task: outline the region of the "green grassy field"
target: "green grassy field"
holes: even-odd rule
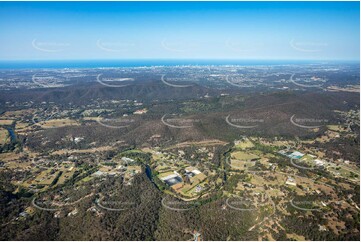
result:
[[[248,152],[238,151],[234,152],[231,153],[231,158],[237,160],[243,160],[245,161],[254,159],[258,159],[260,157],[256,155]]]

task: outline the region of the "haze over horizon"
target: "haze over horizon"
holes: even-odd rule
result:
[[[359,60],[360,47],[359,2],[151,2],[0,2],[0,17],[0,60],[72,60],[99,59],[106,60],[129,59],[187,59],[274,60]]]

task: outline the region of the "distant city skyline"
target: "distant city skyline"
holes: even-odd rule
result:
[[[229,59],[252,60],[360,60],[360,11],[359,2],[0,2],[0,60],[92,60],[99,59],[106,60],[129,59]]]

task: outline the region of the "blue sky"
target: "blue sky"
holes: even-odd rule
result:
[[[0,2],[0,60],[28,60],[33,59],[44,60],[93,59],[141,59],[145,58],[162,59],[243,59],[298,60],[359,60],[360,47],[359,2]]]

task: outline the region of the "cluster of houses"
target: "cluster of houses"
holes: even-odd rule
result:
[[[116,167],[106,166],[101,167],[99,170],[92,174],[92,176],[96,177],[107,176],[111,176],[124,175],[124,181],[126,185],[131,185],[132,180],[135,175],[141,172],[141,166],[137,165],[135,160],[130,158],[124,157],[120,158],[120,162]]]
[[[173,189],[174,191],[179,192],[184,188],[188,188],[186,187],[193,188],[194,186],[194,191],[197,193],[201,192],[204,188],[199,184],[202,182],[208,177],[196,168],[194,167],[186,167],[183,176],[176,171],[173,171],[173,174],[170,174],[164,177],[161,177],[160,180],[161,180]]]
[[[306,155],[311,158],[314,165],[319,167],[323,167],[326,165],[325,161],[319,159],[318,160],[316,156],[309,154],[304,154],[300,152],[295,150],[285,149],[284,150],[280,150],[278,153],[282,155],[286,156],[292,159],[302,160],[306,161]]]

